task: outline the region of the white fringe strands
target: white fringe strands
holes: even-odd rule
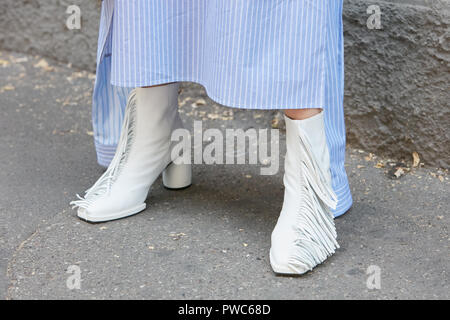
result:
[[[337,198],[326,178],[326,173],[315,158],[307,134],[302,128],[298,127],[301,154],[298,158],[301,174],[299,195],[301,199],[295,226],[295,230],[298,236],[295,243],[288,263],[292,269],[298,271],[304,269],[305,265],[310,270],[331,256],[339,246],[336,240],[337,236],[333,215],[330,209],[335,209],[337,204]]]
[[[136,114],[136,90],[132,90],[128,98],[125,115],[124,117],[121,134],[115,154],[108,168],[92,187],[85,191],[85,196],[83,197],[77,194],[77,198],[80,199],[70,202],[73,208],[79,207],[81,208],[88,209],[93,202],[101,196],[109,193],[113,184],[117,179],[122,169],[126,162],[135,138]]]

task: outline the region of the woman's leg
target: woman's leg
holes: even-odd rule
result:
[[[306,109],[285,109],[284,111],[286,116],[294,120],[303,120],[311,117],[318,114],[323,110],[319,108],[308,108]]]
[[[165,86],[171,84],[173,84],[173,82],[171,83],[162,84],[151,86],[146,86],[141,88],[155,88]]]

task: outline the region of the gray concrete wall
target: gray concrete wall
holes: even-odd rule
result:
[[[367,2],[363,1],[346,1],[345,19],[346,81],[345,104],[347,120],[348,140],[364,149],[395,157],[410,157],[411,152],[418,151],[425,163],[447,168],[450,166],[450,91],[450,46],[449,19],[450,1],[420,1],[402,0],[395,3],[379,2],[382,12],[382,30],[370,30],[365,27]],[[413,2],[417,4],[404,4]]]
[[[345,23],[346,77],[345,107],[349,142],[368,151],[397,158],[410,158],[413,151],[417,151],[426,164],[450,169],[450,96],[448,88],[450,81],[450,35],[449,30],[450,0],[398,0],[384,1],[346,0],[344,14]],[[91,0],[2,0],[0,4],[0,48],[44,55],[65,62],[69,62],[79,68],[94,70],[99,9],[98,2]],[[83,12],[81,30],[68,30],[65,25],[67,15],[64,10],[71,4],[78,4]],[[368,15],[366,11],[370,4],[380,5],[382,13],[382,30],[369,30],[366,25]]]

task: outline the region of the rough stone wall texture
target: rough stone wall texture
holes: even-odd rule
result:
[[[409,159],[412,152],[417,151],[426,164],[450,169],[450,34],[449,30],[450,10],[450,0],[395,0],[387,1],[345,0],[344,14],[346,70],[345,108],[349,142],[368,151],[397,158],[404,157]],[[93,0],[1,0],[0,5],[0,48],[36,54],[41,54],[83,69],[95,70],[95,61],[99,8],[98,2]],[[81,30],[68,30],[65,24],[67,18],[66,9],[71,4],[78,4],[82,12]],[[366,25],[367,17],[367,7],[372,4],[380,6],[382,14],[382,30],[369,30]]]
[[[369,151],[395,157],[405,156],[409,159],[412,152],[417,151],[426,164],[431,164],[446,168],[450,168],[450,44],[449,19],[450,1],[416,1],[419,5],[409,5],[385,2],[370,2],[381,6],[382,14],[382,30],[370,30],[365,26],[368,1],[347,1],[345,15],[346,90],[345,95],[345,106],[348,137],[348,141]]]

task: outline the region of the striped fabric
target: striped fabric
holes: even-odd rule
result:
[[[336,216],[344,214],[353,203],[344,166],[345,156],[345,127],[343,111],[343,88],[344,80],[343,59],[342,0],[161,0],[103,0],[97,55],[97,75],[93,99],[93,121],[95,142],[99,164],[107,166],[112,158],[120,133],[120,127],[128,93],[135,87],[148,86],[177,81],[190,81],[202,84],[211,98],[221,104],[231,107],[253,109],[323,108],[325,113],[327,136],[330,152],[333,187],[339,200]]]

